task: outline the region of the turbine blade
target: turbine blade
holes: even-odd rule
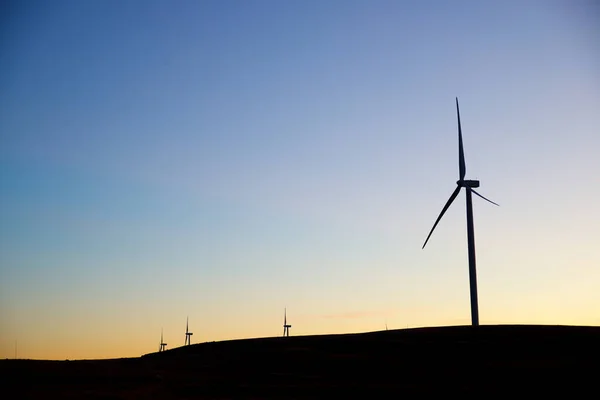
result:
[[[464,155],[462,135],[459,108],[458,98],[456,98],[457,117],[458,121],[459,148],[459,180],[463,180],[465,176],[466,172],[466,168]]]
[[[457,186],[455,190],[452,194],[447,202],[439,215],[427,237],[423,246],[422,249],[424,248],[434,230],[437,225],[446,211],[457,196],[461,188],[460,186]]]
[[[500,205],[490,200],[483,196],[473,189],[471,188],[469,188],[473,193],[485,200],[497,206],[499,206]]]

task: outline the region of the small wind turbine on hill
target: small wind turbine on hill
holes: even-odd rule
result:
[[[284,310],[284,323],[283,328],[284,326],[283,336],[286,337],[286,336],[289,337],[289,328],[291,328],[291,325],[287,324],[287,313],[285,308]]]
[[[167,344],[168,343],[164,343],[163,338],[163,331],[161,328],[161,339],[159,347],[159,352],[161,352],[165,351]]]
[[[427,237],[423,245],[423,249],[441,218],[457,196],[461,188],[465,187],[466,197],[467,227],[468,241],[469,276],[470,282],[470,292],[471,308],[472,326],[479,326],[478,302],[477,291],[476,266],[473,217],[472,200],[472,193],[493,204],[498,206],[498,204],[486,198],[473,189],[479,187],[480,182],[476,180],[465,180],[466,169],[462,137],[458,99],[456,97],[456,104],[458,124],[459,154],[459,179],[456,188],[443,208]]]
[[[185,345],[190,345],[191,343],[191,335],[192,337],[193,333],[189,332],[188,326],[189,318],[189,316],[186,320],[186,331],[185,336],[186,334],[185,341]]]

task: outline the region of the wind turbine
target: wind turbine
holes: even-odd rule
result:
[[[186,331],[185,335],[186,335],[185,341],[185,345],[190,345],[191,343],[191,335],[193,335],[193,333],[189,332],[188,328],[189,316],[186,320]]]
[[[167,344],[168,343],[164,343],[163,338],[163,331],[161,328],[161,339],[159,347],[159,352],[161,352],[165,351]]]
[[[466,197],[467,227],[470,290],[472,326],[479,326],[478,302],[477,291],[476,266],[473,217],[472,200],[472,193],[493,204],[498,206],[498,204],[486,198],[473,189],[479,187],[480,183],[478,180],[465,180],[466,169],[463,146],[458,99],[456,97],[456,104],[458,124],[459,156],[459,179],[456,188],[445,205],[433,226],[423,245],[423,249],[441,218],[460,192],[461,188],[465,187]]]
[[[289,337],[289,328],[291,328],[291,325],[287,324],[287,313],[285,308],[284,310],[284,323],[283,327],[284,329],[283,334],[284,338],[285,336]]]

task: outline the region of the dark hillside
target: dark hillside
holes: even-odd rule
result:
[[[163,398],[167,399],[204,398],[317,398],[337,396],[367,398],[388,395],[400,396],[404,395],[485,393],[530,394],[535,397],[563,392],[567,394],[598,392],[597,382],[600,371],[600,328],[564,326],[466,326],[396,330],[358,334],[252,339],[204,343],[145,355],[138,359],[83,361],[0,361],[0,372],[10,387],[27,380],[25,393],[46,398],[51,394],[67,397],[106,398]]]

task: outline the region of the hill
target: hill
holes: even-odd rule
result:
[[[129,359],[68,361],[0,360],[0,375],[5,382],[4,389],[14,391],[26,398],[87,398],[118,399],[151,398],[172,399],[279,398],[283,399],[336,397],[375,398],[380,396],[482,394],[488,396],[503,393],[519,397],[528,394],[536,397],[561,393],[571,395],[595,392],[600,368],[600,327],[500,325],[475,327],[465,326],[407,329],[355,334],[265,338],[203,343]]]

